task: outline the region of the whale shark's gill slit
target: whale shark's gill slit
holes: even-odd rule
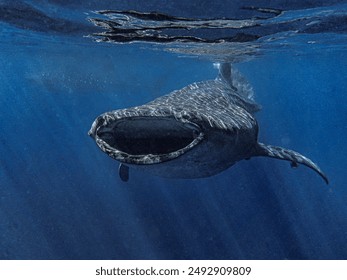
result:
[[[183,149],[193,142],[199,133],[199,128],[192,124],[187,125],[172,118],[165,118],[137,117],[135,118],[129,118],[121,119],[110,125],[103,128],[98,132],[98,136],[113,148],[129,155],[146,155],[150,154],[155,155],[168,154]]]

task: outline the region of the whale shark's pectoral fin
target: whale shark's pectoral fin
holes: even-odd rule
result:
[[[328,185],[329,183],[328,179],[327,177],[318,166],[309,159],[302,155],[297,152],[280,147],[262,144],[263,143],[258,143],[258,149],[256,155],[257,156],[266,156],[279,159],[284,160],[290,161],[292,167],[297,167],[299,163],[300,164],[303,164],[317,172],[324,180]]]
[[[123,182],[128,182],[129,178],[129,167],[121,163],[119,166],[118,173],[119,171],[119,176]]]

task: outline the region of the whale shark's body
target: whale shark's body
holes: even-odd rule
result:
[[[144,105],[105,113],[99,116],[94,122],[89,132],[101,149],[111,157],[121,162],[119,173],[123,181],[127,181],[129,177],[128,167],[141,168],[161,177],[184,178],[196,178],[207,177],[220,173],[242,159],[248,159],[255,156],[266,156],[290,161],[293,166],[304,164],[319,173],[328,184],[327,178],[316,164],[299,153],[279,147],[265,145],[257,141],[258,133],[258,124],[253,115],[260,107],[252,100],[252,92],[248,84],[238,72],[231,69],[230,64],[220,64],[219,73],[217,79],[192,84],[161,97]]]

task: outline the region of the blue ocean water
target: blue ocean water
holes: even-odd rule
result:
[[[86,19],[97,16],[91,11],[110,9],[123,10],[156,11],[184,17],[224,18],[252,18],[251,11],[240,6],[253,6],[251,1],[241,4],[236,1],[216,1],[212,3],[193,1],[153,1],[85,1],[34,0],[30,1],[0,1],[0,117],[0,259],[347,259],[347,146],[347,48],[346,26],[347,6],[345,1],[293,1],[290,5],[284,1],[256,1],[257,6],[289,11],[281,16],[268,19],[272,22],[258,32],[260,38],[245,45],[214,45],[154,44],[147,43],[118,44],[99,42],[88,35],[102,31]],[[256,116],[260,127],[259,138],[261,142],[282,146],[299,151],[320,165],[329,178],[330,184],[326,186],[319,176],[303,165],[293,170],[288,163],[268,158],[254,158],[239,163],[222,173],[209,178],[189,180],[160,178],[133,169],[129,183],[119,180],[117,163],[99,150],[87,133],[96,116],[107,111],[141,104],[193,82],[216,78],[217,72],[212,63],[222,59],[237,60],[233,48],[241,52],[235,65],[251,83],[262,109]],[[252,55],[241,53],[244,47],[251,47]]]

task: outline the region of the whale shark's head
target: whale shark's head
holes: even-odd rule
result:
[[[111,157],[121,162],[131,164],[152,164],[159,163],[177,158],[195,147],[203,140],[204,136],[203,129],[196,123],[186,120],[180,120],[172,116],[163,114],[163,116],[139,115],[115,114],[112,112],[101,115],[97,118],[89,131],[89,135],[93,137],[100,148]]]

